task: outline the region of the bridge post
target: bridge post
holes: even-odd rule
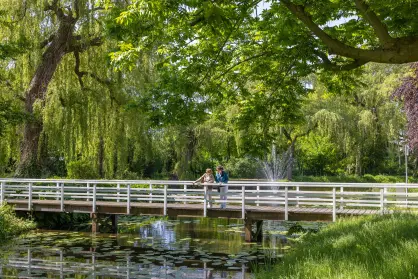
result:
[[[188,198],[187,197],[187,185],[185,184],[183,185],[184,199]],[[186,204],[188,202],[184,201],[183,204]]]
[[[32,183],[30,182],[28,186],[28,211],[31,211],[32,207]]]
[[[5,187],[5,183],[3,182],[1,182],[0,187],[1,187],[0,190],[0,205],[3,205],[4,203],[4,197]]]
[[[152,191],[153,189],[152,184],[149,184],[149,189],[150,191],[149,196],[150,198],[149,203],[152,203]]]
[[[340,210],[343,210],[344,206],[344,195],[343,197],[344,188],[342,185],[340,188],[340,196],[341,194],[340,201]]]
[[[96,213],[96,184],[93,184],[93,197],[92,212],[95,213]]]
[[[242,219],[245,219],[245,186],[242,186],[242,209],[241,207],[242,215]]]
[[[130,199],[131,193],[131,185],[129,184],[127,184],[127,213],[129,216],[130,212],[130,203],[131,197]]]
[[[259,194],[260,189],[260,185],[255,186],[257,187],[256,190],[257,188],[256,192],[257,190],[257,201],[256,205],[259,206],[259,202],[258,202],[260,197]]]
[[[336,189],[337,188],[333,187],[332,198],[332,217],[334,223],[336,220]]]
[[[167,216],[167,185],[164,185],[164,204],[163,215],[166,216]]]
[[[60,183],[56,183],[56,200],[59,200],[60,187]]]
[[[380,190],[380,214],[383,214],[384,212],[384,191],[382,187]]]
[[[60,197],[60,208],[61,212],[64,212],[64,183],[61,183],[61,187],[60,192],[61,190]]]
[[[289,220],[288,219],[288,186],[285,186],[285,221]]]
[[[299,207],[299,195],[300,187],[298,186],[296,186],[296,193],[297,191],[296,198],[297,201],[296,202],[296,207]]]
[[[120,200],[120,183],[117,183],[117,201],[119,204]]]
[[[204,217],[207,217],[207,185],[204,185],[204,200],[203,205]]]
[[[90,193],[90,183],[87,183],[86,185],[87,191],[86,195],[87,195],[86,201],[90,201],[90,197],[89,199]]]

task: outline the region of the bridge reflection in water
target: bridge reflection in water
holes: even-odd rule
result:
[[[25,251],[15,251],[18,253],[9,255],[7,258],[0,262],[0,274],[1,278],[75,278],[79,279],[92,278],[103,278],[101,279],[113,278],[191,278],[195,279],[202,278],[206,279],[225,278],[243,279],[251,277],[246,273],[246,267],[243,262],[240,267],[236,265],[228,270],[226,267],[216,267],[216,272],[211,266],[209,262],[198,260],[187,260],[177,264],[164,258],[160,258],[159,261],[135,261],[134,256],[131,256],[133,250],[125,251],[125,254],[119,255],[116,260],[109,256],[98,253],[92,248],[88,251],[78,251],[78,255],[83,254],[82,258],[73,256],[73,253],[58,249],[33,249],[29,248]]]

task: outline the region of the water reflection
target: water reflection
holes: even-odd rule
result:
[[[236,222],[223,219],[204,219],[158,220],[144,224],[140,218],[126,218],[120,222],[120,231],[119,235],[99,234],[95,235],[87,233],[75,232],[63,232],[39,231],[31,234],[17,241],[8,247],[7,255],[0,264],[0,275],[4,278],[74,278],[78,279],[91,278],[214,278],[250,278],[251,267],[255,264],[262,265],[268,259],[281,257],[287,247],[286,239],[280,232],[285,231],[286,227],[281,223],[266,223],[265,225],[270,231],[265,232],[263,244],[248,244],[243,241],[243,226],[241,222]]]
[[[245,272],[246,266],[241,263],[240,272],[236,271],[235,272],[224,270],[220,268],[216,270],[209,268],[206,262],[194,264],[188,263],[194,267],[183,265],[177,266],[167,259],[162,260],[159,264],[142,263],[134,259],[129,253],[119,256],[113,261],[108,261],[101,259],[101,255],[96,253],[87,254],[87,253],[82,254],[84,259],[67,256],[63,250],[52,252],[49,251],[41,254],[34,252],[29,248],[26,253],[21,253],[18,255],[10,256],[7,261],[0,265],[0,273],[3,278],[91,278],[186,278],[249,278]]]

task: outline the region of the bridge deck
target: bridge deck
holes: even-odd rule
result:
[[[297,207],[288,207],[288,220],[293,221],[332,221],[333,208]],[[246,218],[256,220],[285,220],[285,208],[278,206],[245,206]],[[188,203],[186,204],[167,204],[167,215],[172,217],[185,216],[202,217],[204,212],[202,204],[194,204]],[[132,202],[130,205],[130,215],[164,215],[164,203],[138,203]],[[241,205],[228,205],[227,209],[220,209],[219,206],[211,209],[207,208],[207,217],[220,218],[242,218],[242,209]],[[99,214],[127,214],[127,202],[111,202],[97,201],[95,212]],[[58,200],[32,200],[32,211],[51,212],[61,212],[61,202]],[[66,200],[64,203],[64,212],[76,212],[89,213],[93,212],[91,201],[82,201]],[[341,216],[378,214],[380,210],[352,209],[336,209],[336,215]],[[28,200],[7,200],[8,204],[14,205],[16,210],[23,211],[28,211]]]

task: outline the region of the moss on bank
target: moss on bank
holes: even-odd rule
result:
[[[2,205],[4,206],[0,206],[0,244],[2,244],[6,241],[20,234],[35,228],[35,223],[31,221],[25,220],[17,217],[14,211],[11,207],[7,205]]]
[[[373,216],[343,219],[329,226],[318,233],[305,236],[292,252],[285,256],[283,260],[268,271],[262,271],[256,274],[256,279],[285,278],[359,278],[365,279],[370,278],[418,278],[418,216],[410,214],[399,214],[395,215]]]

